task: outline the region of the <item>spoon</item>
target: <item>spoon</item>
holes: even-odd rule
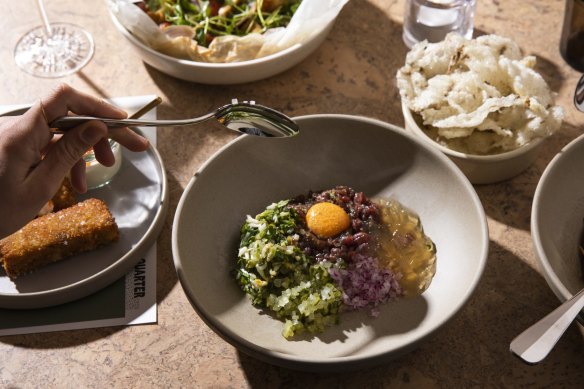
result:
[[[182,126],[198,124],[214,118],[226,127],[237,132],[245,134],[266,137],[286,137],[295,135],[299,133],[298,125],[285,115],[271,108],[257,104],[253,101],[238,102],[237,99],[233,99],[231,104],[223,106],[212,112],[202,116],[190,119],[174,120],[151,120],[129,119],[117,119],[82,116],[66,116],[55,119],[50,125],[54,132],[61,133],[90,120],[98,120],[103,122],[109,127],[147,126],[162,127]]]
[[[543,360],[548,354],[568,327],[584,307],[584,288],[549,314],[523,332],[512,341],[510,345],[510,351],[525,361],[531,364],[536,364]]]
[[[584,112],[584,75],[582,75],[577,84],[574,96],[574,103],[576,107],[579,111]]]

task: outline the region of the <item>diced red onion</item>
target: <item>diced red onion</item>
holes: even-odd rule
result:
[[[378,305],[402,295],[402,290],[399,284],[399,275],[394,274],[390,269],[380,267],[376,258],[366,255],[357,253],[353,257],[353,262],[343,269],[335,268],[331,268],[329,272],[343,293],[343,303],[348,307],[352,309],[360,309],[368,307],[372,308],[371,315],[376,316],[380,313],[376,308]]]

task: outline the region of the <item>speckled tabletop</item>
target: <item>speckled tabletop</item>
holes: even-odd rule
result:
[[[563,0],[480,0],[475,19],[476,34],[496,33],[514,38],[527,54],[537,55],[539,70],[558,95],[558,103],[566,109],[566,119],[560,132],[550,137],[536,163],[522,174],[504,183],[475,187],[487,213],[490,232],[490,251],[487,266],[478,288],[464,309],[436,334],[411,353],[380,366],[347,374],[322,374],[298,372],[265,364],[237,351],[208,328],[191,307],[179,283],[172,263],[171,230],[174,209],[191,175],[233,135],[219,130],[209,132],[158,130],[158,147],[169,175],[170,211],[158,242],[158,324],[0,337],[0,387],[141,387],[327,387],[418,387],[582,387],[584,380],[584,339],[581,327],[574,323],[546,360],[537,366],[528,366],[509,353],[509,341],[559,304],[535,264],[529,228],[531,205],[537,182],[548,162],[566,144],[584,131],[584,117],[571,106],[571,97],[579,74],[562,60],[558,49],[564,10]],[[46,5],[50,19],[81,24],[95,37],[96,51],[90,63],[78,74],[56,80],[35,78],[18,70],[11,55],[19,36],[40,22],[32,0],[3,3],[0,48],[0,104],[31,102],[61,81],[101,97],[157,94],[165,100],[158,110],[160,118],[196,116],[239,96],[270,104],[292,116],[319,113],[341,113],[367,116],[404,126],[394,75],[403,62],[407,50],[401,39],[404,2],[396,0],[352,0],[343,10],[326,42],[311,56],[284,74],[259,82],[235,86],[205,86],[174,79],[144,64],[110,22],[104,1],[83,3],[70,0],[50,0]]]

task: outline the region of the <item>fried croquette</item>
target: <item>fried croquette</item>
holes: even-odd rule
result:
[[[37,216],[41,216],[67,208],[77,203],[77,200],[75,192],[71,184],[69,179],[67,177],[63,180],[62,184],[51,200],[48,201],[39,212]]]
[[[93,250],[101,246],[106,245],[119,239],[119,229],[105,202],[99,199],[91,198],[60,211],[42,216],[33,220],[20,230],[0,241],[0,262],[8,276],[12,279],[31,272],[42,266],[70,257],[77,254]]]

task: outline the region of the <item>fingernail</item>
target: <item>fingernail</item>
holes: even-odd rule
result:
[[[82,130],[80,135],[81,139],[89,145],[93,145],[99,141],[103,136],[103,134],[100,128],[92,125],[88,125],[83,129]]]

